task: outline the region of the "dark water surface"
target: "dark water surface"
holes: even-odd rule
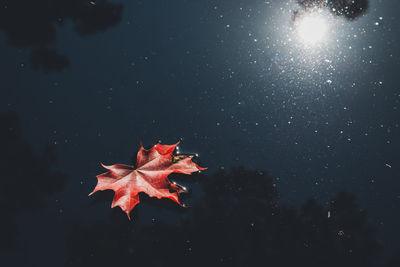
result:
[[[181,266],[400,266],[400,87],[400,26],[398,1],[344,1],[244,0],[106,1],[62,0],[56,1],[0,0],[1,95],[0,100],[0,204],[2,214],[0,222],[0,253],[2,266],[113,266],[118,265]],[[191,176],[173,174],[171,178],[191,190],[181,198],[190,208],[182,208],[169,200],[160,200],[140,195],[141,202],[131,213],[132,221],[118,208],[110,209],[113,192],[100,192],[88,198],[96,183],[96,175],[104,171],[100,164],[133,164],[141,142],[148,148],[160,141],[164,144],[180,143],[181,153],[198,153],[196,161],[208,170]]]

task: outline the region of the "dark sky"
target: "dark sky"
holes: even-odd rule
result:
[[[26,260],[57,266],[56,261],[67,257],[67,240],[71,224],[77,222],[84,224],[104,218],[113,211],[108,206],[92,206],[87,194],[91,192],[102,169],[98,164],[130,163],[141,142],[148,147],[161,140],[166,145],[181,140],[181,152],[198,153],[201,164],[208,167],[205,175],[240,165],[248,169],[267,170],[275,179],[282,202],[297,206],[309,198],[325,204],[339,191],[344,190],[355,193],[361,208],[367,210],[371,224],[378,225],[380,242],[390,251],[399,250],[400,222],[400,90],[399,86],[400,40],[399,1],[370,0],[368,11],[353,21],[330,13],[322,13],[328,30],[320,44],[304,44],[297,35],[296,23],[310,12],[297,5],[296,1],[233,0],[229,1],[206,0],[146,1],[77,1],[61,1],[57,7],[46,6],[46,1],[36,2],[37,7],[24,6],[28,1],[0,1],[0,47],[2,54],[0,66],[2,95],[0,99],[1,111],[12,110],[18,114],[23,137],[37,152],[50,142],[56,147],[57,162],[52,165],[68,177],[64,189],[45,198],[40,209],[25,210],[17,215],[19,233],[16,239],[27,258],[19,258],[14,263],[22,266]],[[144,205],[140,219],[146,224],[158,211]],[[9,260],[20,254],[18,250],[3,256]],[[51,256],[44,260],[38,251],[46,250]],[[294,18],[294,10],[301,14]],[[90,10],[100,8],[97,13]]]

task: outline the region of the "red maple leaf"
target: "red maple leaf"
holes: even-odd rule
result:
[[[165,145],[157,144],[150,149],[146,150],[141,146],[137,155],[137,163],[136,169],[132,166],[121,164],[117,164],[109,166],[101,165],[110,171],[97,176],[98,181],[96,186],[89,196],[98,191],[113,190],[115,193],[112,203],[111,208],[118,206],[127,214],[129,219],[131,210],[139,203],[139,193],[143,192],[151,197],[164,198],[169,198],[181,205],[178,195],[186,190],[184,187],[177,186],[168,179],[168,175],[172,173],[180,173],[187,174],[206,169],[200,167],[192,161],[193,155],[177,155],[173,154],[175,148],[179,143],[172,145]]]

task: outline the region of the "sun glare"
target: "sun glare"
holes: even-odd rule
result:
[[[297,21],[296,25],[296,29],[298,36],[302,42],[308,45],[314,45],[318,44],[322,42],[326,39],[327,31],[328,27],[327,22],[323,15],[316,12],[305,15]]]

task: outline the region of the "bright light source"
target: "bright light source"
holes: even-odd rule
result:
[[[319,43],[325,40],[328,27],[326,19],[320,14],[316,12],[305,15],[298,20],[296,24],[296,31],[302,42],[308,45],[314,45]]]

